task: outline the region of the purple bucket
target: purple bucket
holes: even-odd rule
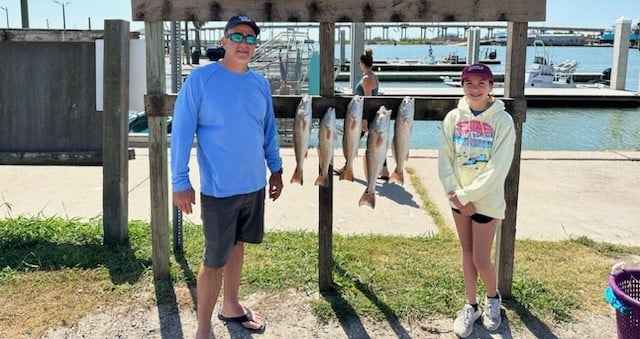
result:
[[[630,270],[618,270],[609,277],[609,284],[613,291],[616,297],[632,310],[628,313],[623,313],[616,311],[617,332],[619,339],[629,339],[640,338],[640,270],[636,269]]]

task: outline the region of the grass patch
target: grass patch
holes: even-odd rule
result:
[[[176,286],[194,287],[200,258],[202,242],[200,225],[184,224],[184,255],[172,258],[171,280],[154,284],[152,280],[150,226],[142,221],[129,224],[129,243],[116,246],[102,246],[102,225],[96,220],[86,222],[54,218],[16,218],[0,220],[0,295],[0,332],[10,336],[39,335],[51,327],[68,326],[85,314],[95,312],[99,307],[136,306],[165,302],[190,303],[189,296],[176,295]],[[316,299],[313,305],[318,321],[327,321],[338,317],[363,316],[378,319],[416,318],[437,314],[453,317],[464,301],[464,293],[459,262],[459,245],[454,237],[338,236],[334,238],[334,278],[337,295]],[[640,254],[639,248],[596,243],[580,239],[560,242],[517,241],[513,290],[515,304],[542,321],[553,322],[571,321],[573,310],[587,309],[591,312],[604,313],[609,309],[602,297],[611,264],[623,254]],[[248,246],[242,284],[244,293],[262,292],[275,294],[288,289],[317,291],[317,236],[309,232],[268,232],[261,246]],[[509,311],[510,320],[521,317],[520,313]]]
[[[83,315],[112,307],[142,307],[162,303],[194,306],[193,296],[203,243],[200,226],[186,223],[183,230],[184,252],[171,255],[171,279],[154,283],[151,262],[151,232],[149,223],[136,221],[129,224],[129,241],[120,245],[102,245],[102,221],[18,216],[0,220],[0,310],[0,333],[9,337],[38,336],[50,328],[73,325]],[[411,180],[438,229],[438,233],[428,237],[406,237],[369,235],[355,236],[334,235],[333,249],[335,294],[312,300],[312,307],[319,322],[352,317],[369,317],[375,319],[418,319],[436,314],[453,318],[465,300],[460,263],[460,248],[454,232],[428,197],[428,191],[417,178],[413,169],[407,168]],[[599,243],[584,236],[573,240],[557,242],[517,240],[514,261],[513,299],[505,303],[510,324],[534,322],[553,323],[571,321],[575,310],[587,310],[591,313],[604,314],[610,311],[602,297],[611,265],[627,255],[640,255],[640,248]],[[310,232],[267,232],[262,246],[247,245],[241,292],[245,294],[259,292],[276,295],[287,290],[315,292],[318,288],[317,253],[317,235]]]

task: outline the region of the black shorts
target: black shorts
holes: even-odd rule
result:
[[[218,198],[201,194],[201,215],[203,222],[203,231],[205,240],[204,251],[204,266],[211,268],[220,268],[225,265],[233,248],[238,242],[255,243],[261,243],[264,235],[264,218],[265,188],[255,192],[223,198]]]
[[[475,213],[477,214],[472,215],[471,218],[474,221],[481,224],[485,224],[490,222],[494,220],[494,218],[481,214]],[[455,208],[452,208],[452,210],[456,213],[461,214],[459,210]]]

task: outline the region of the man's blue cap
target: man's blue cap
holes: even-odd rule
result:
[[[230,18],[225,27],[225,32],[226,32],[233,27],[240,24],[245,24],[251,27],[254,31],[257,36],[260,32],[260,30],[257,25],[252,19],[245,15],[238,15]]]

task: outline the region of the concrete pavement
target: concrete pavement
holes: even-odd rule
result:
[[[640,233],[636,222],[640,219],[640,152],[553,152],[523,151],[522,158],[516,236],[520,239],[558,240],[585,235],[594,240],[630,245],[640,246]],[[34,215],[88,218],[102,217],[102,167],[44,166],[0,166],[0,217],[23,215]],[[378,234],[412,236],[434,234],[437,230],[431,218],[422,208],[423,204],[409,180],[402,186],[379,181],[376,194],[376,208],[358,207],[358,201],[366,185],[363,176],[362,161],[358,158],[355,164],[356,182],[339,181],[334,175],[334,232],[341,234]],[[266,230],[299,230],[318,231],[318,188],[313,185],[318,169],[317,150],[311,149],[304,165],[304,186],[289,183],[295,164],[293,149],[284,147],[281,151],[284,163],[284,190],[280,199],[266,203]],[[136,159],[129,161],[129,220],[150,220],[149,164],[147,148],[136,148]],[[451,214],[437,175],[437,150],[412,150],[408,162],[449,224],[453,225]],[[191,178],[196,188],[199,182],[194,149],[191,165]],[[193,214],[184,216],[186,220],[201,224],[199,201]],[[341,151],[336,149],[335,164],[340,167],[344,162]],[[389,165],[392,170],[396,165],[389,154]]]

